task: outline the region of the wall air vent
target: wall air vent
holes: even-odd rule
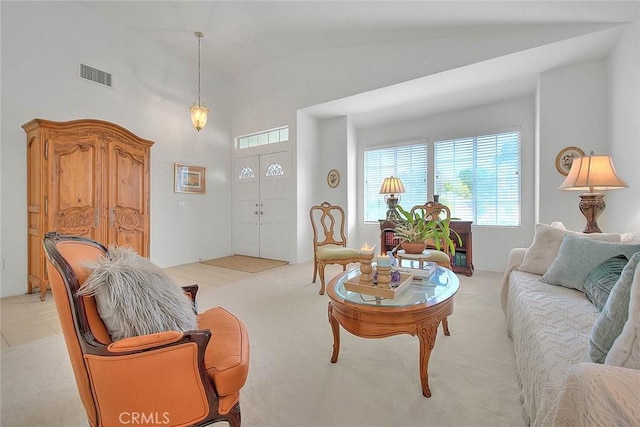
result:
[[[112,87],[112,74],[106,72],[89,66],[84,64],[80,64],[80,77],[82,78],[108,87]]]

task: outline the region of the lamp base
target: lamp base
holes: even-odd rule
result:
[[[385,195],[385,201],[388,207],[386,214],[386,219],[391,221],[400,219],[400,216],[396,207],[398,203],[399,199],[395,194]]]
[[[606,205],[603,199],[604,194],[598,193],[585,193],[580,196],[579,209],[585,217],[587,221],[586,227],[583,232],[586,233],[600,233],[602,232],[597,223],[597,219],[604,210]]]

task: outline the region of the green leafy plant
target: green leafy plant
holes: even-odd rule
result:
[[[396,235],[401,241],[409,243],[416,243],[427,242],[433,245],[438,251],[447,248],[451,254],[455,254],[455,248],[456,244],[461,245],[462,241],[458,233],[450,228],[450,219],[444,219],[440,220],[428,219],[429,215],[422,209],[417,209],[413,212],[406,210],[399,205],[396,206],[401,216],[394,229]]]

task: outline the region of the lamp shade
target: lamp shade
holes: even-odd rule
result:
[[[405,193],[405,189],[401,180],[398,178],[391,176],[392,177],[385,178],[380,189],[379,194],[396,194]]]
[[[591,192],[624,188],[629,186],[617,176],[612,160],[610,156],[592,154],[574,159],[569,173],[558,189],[561,190],[579,190]]]

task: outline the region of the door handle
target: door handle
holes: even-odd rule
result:
[[[258,214],[258,211],[254,211],[254,214]]]

